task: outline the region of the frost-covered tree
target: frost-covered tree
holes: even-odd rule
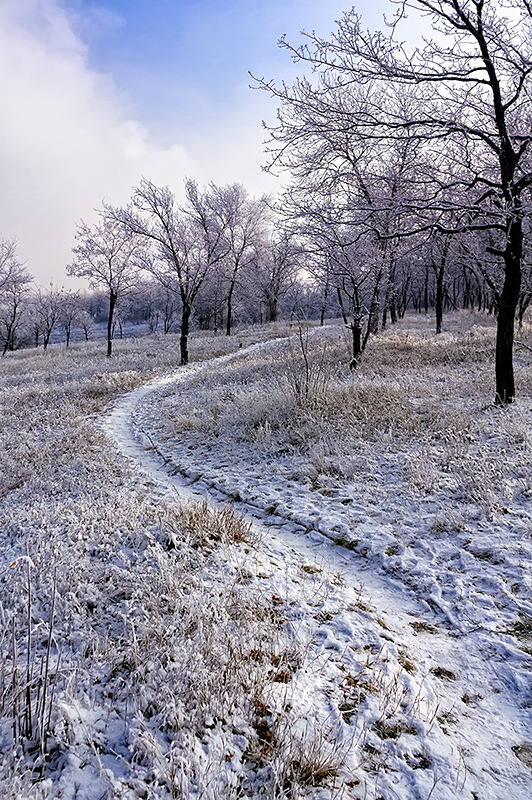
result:
[[[16,346],[18,333],[23,321],[24,303],[28,296],[29,288],[32,278],[24,265],[19,261],[16,250],[16,242],[12,240],[0,240],[0,339],[3,355],[10,350],[14,350]]]
[[[249,299],[260,304],[260,321],[275,322],[279,320],[281,312],[281,300],[288,293],[295,283],[301,265],[302,251],[301,247],[290,233],[281,230],[277,232],[269,232],[256,246],[246,281],[246,291]]]
[[[234,184],[225,188],[220,194],[220,202],[226,207],[228,223],[226,233],[226,238],[229,248],[225,261],[227,290],[226,301],[226,332],[229,337],[231,333],[233,318],[233,299],[236,288],[243,271],[249,268],[265,235],[267,223],[271,215],[266,196],[258,200],[249,197],[244,187],[238,184]]]
[[[89,341],[93,337],[95,328],[94,320],[92,316],[87,309],[81,308],[77,317],[77,322],[83,333],[85,341]]]
[[[63,328],[65,335],[66,346],[68,347],[70,344],[72,329],[76,322],[79,322],[82,307],[80,293],[77,291],[61,289],[59,300],[59,323]]]
[[[161,331],[165,334],[172,332],[178,326],[180,315],[180,305],[179,298],[175,293],[156,281],[152,280],[142,285],[140,290],[139,301],[144,309],[144,317],[151,332],[154,333]]]
[[[78,243],[73,250],[75,259],[67,268],[67,274],[86,278],[93,289],[105,289],[108,297],[107,336],[107,356],[112,357],[113,324],[115,310],[119,300],[133,290],[137,284],[139,269],[138,265],[143,243],[142,239],[134,235],[104,211],[98,224],[91,226],[82,221],[78,226],[76,236]]]
[[[193,305],[204,282],[214,267],[222,262],[229,250],[225,235],[228,223],[225,208],[221,206],[213,185],[201,191],[193,180],[187,180],[185,186],[186,201],[183,206],[179,206],[174,195],[168,187],[158,187],[149,180],[143,179],[133,195],[132,202],[127,208],[115,209],[107,206],[107,213],[120,223],[124,231],[144,239],[151,246],[144,255],[143,264],[166,289],[179,296],[181,303],[180,357],[182,366],[188,363],[188,338]]]
[[[293,59],[315,69],[314,80],[300,79],[292,86],[258,82],[281,102],[279,123],[272,131],[274,141],[272,160],[291,167],[314,139],[321,144],[319,166],[328,165],[340,174],[352,170],[352,153],[341,144],[355,137],[370,149],[376,142],[392,144],[406,132],[418,141],[436,169],[432,178],[421,176],[417,201],[410,197],[409,208],[419,214],[422,228],[424,210],[453,212],[452,227],[437,219],[430,224],[443,233],[489,231],[493,240],[486,252],[501,262],[504,276],[498,304],[495,401],[501,404],[511,403],[515,396],[513,361],[514,325],[521,286],[524,238],[532,174],[529,149],[532,142],[532,7],[528,0],[405,0],[394,4],[397,12],[389,34],[365,32],[354,10],[344,14],[329,41],[310,33],[304,46],[295,48],[283,40]],[[399,39],[402,18],[419,12],[436,32],[422,47],[409,53]],[[400,116],[390,96],[405,92],[416,98]],[[364,93],[365,105],[353,103]]]
[[[53,331],[59,321],[61,310],[61,292],[50,282],[50,286],[46,289],[39,287],[33,299],[32,307],[33,315],[33,322],[36,332],[36,343],[41,334],[43,341],[43,350],[47,349]]]
[[[245,312],[244,289],[257,253],[272,225],[272,212],[269,200],[266,196],[256,199],[249,196],[245,188],[240,184],[236,183],[221,187],[211,185],[212,203],[218,207],[225,220],[224,243],[227,251],[224,257],[209,274],[198,298],[196,315],[202,327],[208,327],[212,323],[216,329],[225,325],[226,334],[231,335],[236,307]]]
[[[289,122],[300,129],[285,152],[275,154],[274,163],[290,169],[293,179],[283,198],[283,212],[289,223],[302,237],[310,254],[321,253],[321,272],[325,271],[324,287],[344,294],[345,268],[329,269],[337,259],[339,245],[344,251],[340,260],[345,265],[345,248],[358,251],[361,259],[359,277],[364,279],[366,290],[350,292],[355,306],[367,305],[368,329],[374,329],[381,313],[384,326],[389,318],[393,324],[397,319],[396,295],[397,263],[405,251],[414,245],[404,243],[404,233],[411,223],[412,215],[408,208],[412,185],[418,182],[423,171],[427,169],[419,142],[406,131],[391,142],[375,140],[369,148],[354,129],[325,129],[324,120],[316,120],[316,108],[306,109],[306,114],[298,107]],[[358,91],[349,94],[349,108],[352,116],[365,113],[369,91]],[[413,102],[412,98],[391,94],[386,100],[395,107],[398,118],[405,117]],[[371,271],[375,276],[374,290],[370,291],[371,299],[362,302],[362,294],[366,294]],[[349,271],[349,284],[355,276],[352,267]],[[355,312],[355,317],[360,317],[360,310]]]

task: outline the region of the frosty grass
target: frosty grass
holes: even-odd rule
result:
[[[338,798],[526,800],[532,788],[532,604],[530,599],[532,538],[532,334],[526,325],[519,333],[516,354],[518,402],[505,410],[492,405],[494,326],[486,317],[458,313],[446,320],[446,333],[435,337],[429,319],[411,316],[373,340],[355,372],[349,371],[346,338],[340,326],[254,330],[234,337],[195,336],[191,367],[176,369],[178,340],[171,336],[116,342],[116,358],[105,360],[99,343],[12,354],[0,363],[3,420],[0,459],[2,635],[1,793],[5,798]]]

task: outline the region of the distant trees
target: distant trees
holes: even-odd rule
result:
[[[16,250],[16,244],[14,240],[0,240],[0,343],[2,347],[2,354],[5,355],[7,351],[15,349],[17,342],[17,335],[22,324],[23,320],[24,301],[28,295],[32,278],[24,265],[19,261]]]
[[[182,365],[188,362],[188,335],[195,312],[197,322],[204,326],[224,327],[228,336],[233,330],[236,307],[240,320],[278,319],[282,300],[294,288],[299,262],[291,240],[275,228],[275,216],[268,198],[253,199],[240,184],[200,187],[192,180],[185,181],[185,201],[179,204],[171,190],[142,179],[128,206],[120,209],[104,202],[97,223],[90,225],[82,220],[77,227],[72,262],[66,267],[69,275],[86,279],[94,293],[87,295],[55,286],[31,288],[32,278],[18,259],[14,241],[0,240],[0,344],[4,352],[32,343],[46,350],[52,341],[58,341],[60,330],[68,348],[75,329],[87,340],[97,334],[97,327],[105,317],[107,332],[107,355],[111,356],[115,327],[123,336],[125,323],[141,324],[150,331],[168,333],[180,326],[180,355]]]
[[[165,334],[172,332],[178,326],[180,317],[180,306],[179,299],[176,294],[157,282],[152,280],[140,287],[139,298],[140,303],[144,302],[145,310],[145,316],[150,330],[153,334],[161,331]]]
[[[258,243],[250,267],[247,283],[247,291],[258,300],[260,309],[260,320],[267,322],[277,322],[280,317],[282,298],[290,291],[294,284],[301,266],[302,250],[299,244],[291,234],[285,231],[280,230],[276,232],[270,232],[268,236]]]
[[[61,289],[59,300],[59,323],[63,328],[65,335],[65,344],[69,348],[73,326],[77,323],[81,326],[81,316],[83,312],[80,293],[77,291]]]
[[[39,336],[42,336],[43,342],[43,349],[46,350],[49,344],[52,333],[59,321],[62,308],[62,299],[61,292],[54,287],[53,282],[51,282],[48,289],[38,288],[36,293],[33,298],[32,307],[32,312],[33,323],[36,334],[35,338],[37,345]]]
[[[131,203],[122,209],[104,203],[97,222],[91,225],[82,220],[77,227],[72,261],[66,268],[69,275],[86,279],[93,292],[89,297],[51,285],[30,290],[31,277],[17,261],[14,243],[2,243],[1,315],[4,332],[0,340],[7,350],[30,342],[47,349],[51,341],[57,341],[61,332],[68,347],[75,328],[87,339],[92,338],[105,315],[107,334],[107,355],[111,356],[115,328],[123,335],[125,322],[142,323],[150,331],[168,333],[180,327],[180,357],[182,365],[188,362],[188,335],[193,319],[203,327],[224,328],[227,335],[232,334],[236,312],[240,320],[278,320],[282,303],[294,287],[302,255],[289,235],[275,229],[276,217],[268,198],[253,199],[240,184],[200,187],[193,181],[185,182],[185,201],[179,204],[171,190],[144,179],[134,192]]]
[[[532,84],[532,9],[527,0],[509,0],[506,6],[496,0],[410,0],[397,4],[397,15],[390,34],[364,32],[354,10],[344,14],[330,42],[310,33],[306,45],[296,49],[283,40],[293,59],[310,65],[317,72],[317,80],[298,79],[292,87],[259,81],[282,104],[278,124],[273,130],[272,163],[301,171],[303,155],[318,175],[333,177],[338,185],[345,185],[359,163],[360,147],[392,149],[408,134],[422,156],[418,178],[410,181],[409,196],[399,200],[409,218],[398,233],[402,236],[430,229],[448,235],[487,232],[489,241],[484,252],[502,262],[504,276],[497,307],[496,402],[504,405],[514,400],[513,347],[515,318],[521,290],[524,231],[532,181],[530,107]],[[420,11],[439,35],[409,55],[397,39],[396,28],[410,10]],[[394,208],[390,197],[379,204],[384,212]],[[364,205],[368,213],[376,207],[368,202]]]

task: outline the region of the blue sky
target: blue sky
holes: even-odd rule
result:
[[[111,73],[117,83],[128,91],[136,106],[136,112],[160,136],[166,138],[188,127],[212,123],[212,115],[223,115],[250,103],[248,72],[285,74],[292,69],[287,55],[278,50],[275,43],[283,33],[299,41],[301,28],[316,29],[326,36],[334,27],[334,21],[346,6],[343,0],[146,0],[107,0],[99,5],[83,0],[70,6],[80,12],[79,30],[89,45],[89,63],[94,69]]]
[[[265,93],[250,90],[248,71],[269,78],[291,80],[297,73],[286,52],[279,50],[276,42],[283,33],[298,44],[302,28],[327,36],[347,4],[340,0],[0,0],[0,81],[3,87],[0,109],[0,171],[3,177],[3,190],[0,194],[0,238],[18,238],[20,255],[40,285],[65,282],[64,266],[70,260],[76,222],[82,217],[90,221],[103,198],[115,204],[124,204],[143,175],[180,193],[184,177],[194,177],[200,184],[242,182],[252,194],[275,191],[280,183],[260,169],[264,162],[262,118],[274,122],[276,107]],[[379,25],[384,11],[392,7],[384,0],[360,0],[358,9],[372,8],[363,18],[370,27]]]
[[[282,79],[297,74],[287,54],[278,48],[277,41],[285,33],[291,41],[301,41],[301,29],[315,29],[326,37],[335,26],[334,22],[351,3],[345,0],[106,0],[97,4],[89,0],[70,0],[67,6],[74,12],[74,23],[88,47],[88,65],[97,71],[110,74],[118,87],[127,92],[134,116],[148,126],[152,137],[163,146],[179,140],[184,143],[201,158],[195,147],[200,132],[238,128],[243,118],[259,132],[263,115],[274,120],[275,106],[265,96],[251,90],[249,73]],[[360,0],[359,6],[381,7],[386,0]],[[380,15],[375,15],[375,24],[379,23]]]

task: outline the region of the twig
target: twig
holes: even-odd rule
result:
[[[16,634],[16,629],[15,616],[13,613],[12,622],[12,649],[13,667],[12,682],[13,704],[13,738],[16,743],[17,735],[17,657]]]
[[[45,732],[44,728],[46,703],[46,694],[48,678],[50,654],[54,618],[56,595],[56,590],[57,586],[55,576],[54,577],[53,593],[48,635],[47,650],[46,654],[44,676],[40,725],[41,747],[44,752],[44,742]]]
[[[28,594],[27,607],[27,658],[26,681],[26,735],[29,740],[31,738],[32,730],[31,686],[31,651],[32,647],[31,626],[31,594],[32,590],[31,581],[31,576],[30,559],[28,553],[27,564],[27,590]]]
[[[49,712],[47,722],[47,729],[50,730],[53,702],[58,678],[62,655],[63,649],[63,643],[61,643],[58,658],[54,680],[50,694],[49,705]]]

